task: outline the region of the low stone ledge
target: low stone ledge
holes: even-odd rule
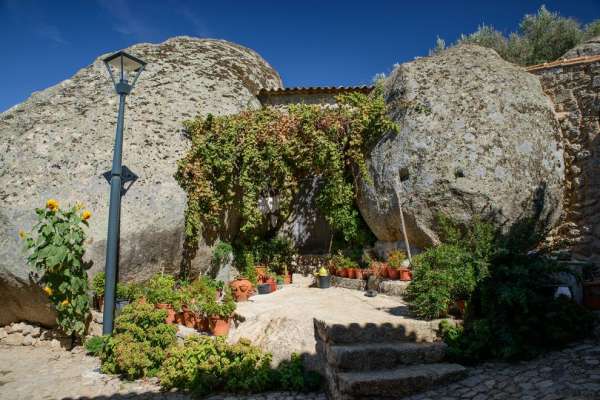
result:
[[[405,295],[406,289],[410,282],[409,281],[389,280],[382,280],[375,285],[379,293],[391,296],[401,296]],[[338,287],[355,290],[365,291],[367,287],[367,281],[362,279],[354,279],[335,276],[332,276],[332,285]]]

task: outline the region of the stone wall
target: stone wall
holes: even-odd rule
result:
[[[545,65],[532,67],[528,70],[539,77],[544,90],[554,103],[557,118],[560,122],[564,145],[565,173],[564,211],[558,226],[551,234],[550,240],[557,248],[569,250],[574,261],[582,261],[600,265],[600,176],[599,172],[600,162],[600,55],[572,60],[563,60]]]

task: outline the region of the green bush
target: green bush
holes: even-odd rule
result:
[[[320,375],[304,371],[300,357],[294,353],[289,361],[284,361],[276,370],[270,367],[271,355],[254,346],[248,341],[243,339],[235,344],[229,344],[224,338],[200,337],[188,337],[182,345],[175,345],[169,348],[167,357],[158,374],[161,385],[165,389],[178,388],[190,390],[197,394],[202,395],[218,391],[249,393],[262,392],[268,390],[307,391],[317,390],[320,385]]]
[[[96,356],[100,356],[104,350],[107,342],[108,338],[107,336],[92,336],[87,339],[84,344],[85,349],[88,353]]]
[[[414,257],[412,262],[413,278],[407,289],[406,297],[412,310],[420,317],[430,319],[443,317],[447,315],[448,308],[455,300],[469,300],[478,283],[487,276],[490,257],[493,253],[494,245],[494,230],[492,225],[478,220],[473,221],[468,227],[463,227],[445,216],[437,215],[436,220],[440,238],[444,243]]]
[[[176,327],[164,323],[167,314],[165,310],[156,310],[152,304],[136,302],[124,307],[121,313],[115,322],[115,333],[107,341],[100,355],[102,363],[102,373],[122,374],[126,379],[135,379],[147,376],[155,376],[165,357],[165,350],[175,342]]]
[[[271,356],[246,341],[241,341],[237,344],[233,345],[228,344],[224,338],[200,337],[188,337],[183,346],[174,346],[169,349],[167,358],[163,364],[158,375],[162,386],[167,389],[174,388],[181,388],[191,390],[198,394],[205,394],[220,390],[235,392],[260,392],[269,389],[273,381],[270,366]]]
[[[99,273],[95,274],[92,280],[92,288],[96,294],[98,296],[102,296],[104,295],[105,283],[105,272],[97,272]]]
[[[541,6],[537,13],[525,15],[520,23],[518,32],[511,33],[507,36],[490,26],[486,25],[480,26],[477,31],[468,35],[463,34],[455,44],[475,44],[494,49],[503,58],[511,62],[521,65],[530,65],[553,61],[559,58],[566,52],[582,42],[600,34],[600,20],[596,20],[583,27],[579,22],[572,18],[566,18],[555,12],[548,11],[545,6]],[[445,47],[443,40],[438,38],[435,49],[431,50],[431,53],[439,52]]]
[[[498,237],[495,242],[497,249],[489,259],[488,274],[478,281],[468,306],[463,328],[442,327],[443,336],[449,347],[448,353],[450,357],[465,363],[471,363],[491,358],[510,360],[531,358],[547,350],[561,347],[571,341],[587,336],[591,331],[594,322],[592,314],[571,300],[563,297],[554,300],[553,294],[558,274],[570,272],[567,267],[562,267],[542,254],[529,252],[538,242],[539,236],[536,232],[533,220],[525,220],[514,225],[508,234]]]

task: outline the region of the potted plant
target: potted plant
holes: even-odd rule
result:
[[[406,258],[406,253],[400,250],[394,250],[389,253],[387,262],[388,264],[387,274],[390,279],[399,279],[400,274],[400,270],[402,263]]]
[[[171,324],[175,322],[176,316],[174,305],[177,300],[174,288],[175,282],[174,278],[171,276],[159,274],[154,276],[148,283],[147,288],[147,300],[157,308],[167,310],[167,316],[165,322]]]
[[[238,302],[243,302],[248,300],[252,293],[253,287],[252,282],[244,276],[239,276],[229,284],[230,288],[235,301]]]
[[[410,269],[410,263],[408,259],[406,259],[402,262],[399,272],[400,270],[400,280],[403,281],[411,281],[412,279],[412,272]]]
[[[288,271],[288,268],[286,263],[284,266],[284,273],[283,277],[284,281],[284,284],[291,284],[293,280],[292,275],[292,273]]]
[[[229,331],[230,324],[230,320],[236,308],[236,305],[230,292],[227,288],[222,302],[218,302],[212,299],[209,299],[204,306],[204,313],[208,316],[209,324],[209,329],[212,334],[216,336],[227,336]]]
[[[373,261],[370,266],[370,274],[376,277],[381,278],[387,278],[387,268],[388,266],[386,262]]]
[[[331,277],[329,273],[325,267],[321,267],[318,272],[317,274],[318,284],[319,288],[324,289],[329,288],[331,285]]]
[[[270,285],[271,292],[275,292],[277,289],[277,284],[275,278],[274,278],[271,276],[267,276],[266,279],[265,283]]]
[[[357,268],[355,268],[354,275],[355,273],[355,278],[358,279],[362,280],[366,278],[367,274],[366,273],[366,269],[364,268],[359,264]]]
[[[127,305],[130,304],[131,299],[130,286],[124,283],[117,283],[116,288],[115,314],[115,318],[120,314],[122,309]]]

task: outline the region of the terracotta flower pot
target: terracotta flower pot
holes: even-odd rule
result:
[[[271,277],[267,279],[266,283],[270,285],[271,288],[271,292],[275,292],[277,289],[277,284],[274,278]]]
[[[345,272],[345,276],[348,278],[353,279],[354,277],[354,269],[352,268],[344,268]]]
[[[359,279],[361,280],[365,279],[365,270],[358,268],[357,267],[354,271],[355,279]]]
[[[400,268],[399,272],[400,274],[400,280],[403,281],[408,281],[412,280],[412,272],[407,268]]]
[[[188,308],[189,307],[185,305],[183,306],[182,307],[182,312],[178,313],[179,320],[178,323],[190,328],[195,328],[197,321],[196,315]]]
[[[375,276],[376,277],[383,278],[387,278],[387,266],[385,263],[375,262],[371,264],[371,274]]]
[[[288,275],[284,275],[284,284],[291,284],[292,282],[292,274],[290,273],[286,274]]]
[[[387,267],[387,274],[388,278],[392,280],[396,280],[400,278],[399,277],[400,274],[398,269],[390,267]]]
[[[170,324],[174,324],[176,320],[176,313],[172,305],[171,304],[163,303],[157,303],[156,305],[155,303],[155,308],[159,309],[163,309],[167,311],[167,316],[165,319],[165,323]]]
[[[195,329],[202,332],[210,332],[210,328],[209,319],[203,315],[197,315],[196,318],[196,322]]]
[[[247,301],[250,296],[251,296],[253,287],[251,282],[245,278],[238,278],[231,282],[230,285],[233,297],[236,302],[242,302]]]
[[[346,270],[345,268],[337,268],[336,273],[337,271],[337,276],[342,277],[347,277]]]
[[[211,334],[218,336],[227,336],[229,331],[230,325],[229,318],[223,319],[217,316],[211,316],[209,319],[209,326]]]

